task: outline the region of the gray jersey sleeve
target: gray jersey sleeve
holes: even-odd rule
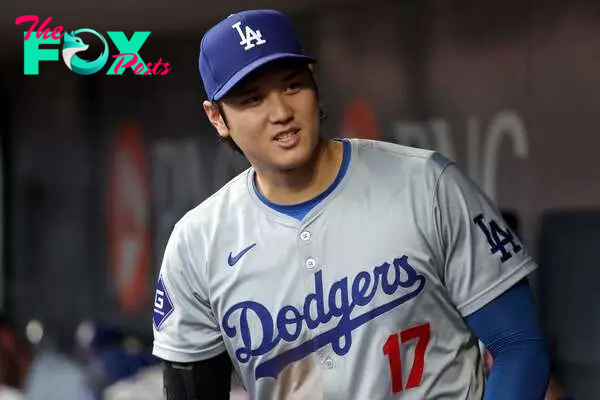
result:
[[[154,337],[153,354],[162,359],[175,362],[195,362],[211,358],[225,351],[219,327],[209,303],[208,294],[205,283],[206,279],[202,274],[206,271],[203,258],[198,249],[202,247],[197,245],[191,251],[190,242],[199,243],[199,238],[190,237],[184,226],[177,224],[166,246],[156,289],[153,314],[153,327]]]
[[[454,164],[449,162],[444,165],[436,185],[433,203],[433,218],[438,242],[444,264],[441,273],[450,296],[460,313],[465,316],[477,310],[504,292],[535,269],[536,265],[514,233],[507,226],[494,202],[468,177]]]

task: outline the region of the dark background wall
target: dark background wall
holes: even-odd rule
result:
[[[3,4],[1,83],[2,89],[3,247],[3,306],[24,321],[40,317],[51,330],[87,319],[108,321],[149,331],[153,284],[165,243],[174,222],[187,210],[204,199],[247,165],[244,160],[216,143],[216,137],[201,109],[203,94],[197,69],[197,56],[200,33],[213,21],[241,7],[223,2],[200,6],[193,2],[172,3],[170,7],[147,2],[136,9],[134,2],[107,4],[94,12],[90,5],[81,10],[65,1],[52,6],[31,2]],[[503,208],[518,215],[522,236],[542,266],[534,280],[539,307],[552,347],[558,374],[580,399],[595,399],[600,391],[600,294],[598,290],[600,247],[600,185],[598,118],[600,99],[600,9],[594,1],[445,1],[385,1],[256,3],[256,7],[274,6],[291,11],[308,50],[319,57],[318,78],[329,115],[323,134],[371,137],[439,150],[460,163]],[[70,72],[62,61],[41,63],[39,76],[23,76],[23,27],[14,26],[14,18],[26,14],[54,17],[49,26],[64,25],[67,29],[124,30],[153,30],[140,52],[146,62],[168,61],[173,69],[165,76],[105,76],[106,69],[87,77]],[[101,51],[91,47],[89,58],[95,58]]]

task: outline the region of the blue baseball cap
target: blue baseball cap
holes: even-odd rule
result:
[[[237,84],[248,75],[260,67],[275,60],[288,59],[304,60],[309,63],[317,60],[305,54],[290,21],[283,13],[273,10],[250,10],[233,14],[218,23],[205,33],[200,45],[199,68],[204,87],[209,100],[214,101],[220,100]]]

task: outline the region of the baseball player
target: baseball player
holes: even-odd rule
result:
[[[252,399],[324,399],[365,400],[403,399],[543,399],[548,379],[548,357],[526,280],[537,265],[502,219],[495,205],[456,165],[436,152],[364,139],[328,139],[322,134],[319,92],[314,73],[315,58],[305,54],[287,16],[272,10],[250,10],[231,15],[207,31],[200,44],[199,67],[207,98],[203,105],[207,116],[221,138],[245,155],[252,166],[177,221],[167,245],[157,285],[154,309],[154,354],[164,360],[163,379],[167,400],[228,399],[232,374],[240,379]],[[492,352],[496,363],[486,381],[478,339]]]

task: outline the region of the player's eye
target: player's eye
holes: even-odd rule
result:
[[[301,81],[293,81],[287,85],[286,90],[287,93],[293,93],[291,94],[298,92],[302,87],[303,86]]]
[[[257,94],[256,94],[245,97],[242,101],[242,104],[245,105],[252,105],[256,104],[261,101],[261,96]]]

